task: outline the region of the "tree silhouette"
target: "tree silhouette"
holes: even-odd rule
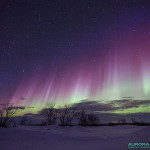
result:
[[[8,103],[7,105],[6,105],[2,107],[0,107],[0,127],[9,127],[9,126],[12,122],[14,125],[15,127],[16,125],[16,124],[12,117],[13,117],[13,116],[20,108],[19,107],[15,107],[11,105],[10,107]]]
[[[40,112],[42,116],[43,116],[46,121],[48,125],[52,125],[56,123],[57,115],[57,110],[53,107],[55,107],[55,104],[54,103],[50,103],[46,105],[48,106],[42,110],[40,111],[42,112]]]

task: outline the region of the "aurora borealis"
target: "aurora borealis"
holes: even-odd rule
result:
[[[106,103],[116,100],[120,100],[124,97],[132,97],[136,100],[150,100],[150,2],[147,0],[110,0],[112,1],[84,0],[79,1],[73,0],[63,2],[59,0],[30,2],[28,1],[9,0],[1,2],[2,12],[1,34],[0,65],[0,96],[1,94],[0,103],[2,104],[8,102],[18,106],[34,107],[38,110],[44,106],[49,102],[54,102],[60,105],[68,103],[74,104],[86,99],[90,101],[96,101]],[[147,112],[147,107],[139,108],[140,112]]]

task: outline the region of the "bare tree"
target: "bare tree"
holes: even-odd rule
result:
[[[84,126],[88,126],[88,125],[92,126],[93,125],[97,125],[99,121],[99,119],[96,115],[91,113],[92,114],[87,114],[84,108],[79,111],[78,112],[76,116],[79,121],[79,125]]]
[[[46,105],[48,106],[42,110],[40,111],[42,112],[40,112],[42,116],[43,116],[46,121],[48,125],[52,125],[56,123],[57,115],[57,110],[53,107],[55,107],[55,104],[54,103],[50,103]]]
[[[65,105],[64,108],[60,108],[58,112],[59,112],[58,115],[58,117],[60,121],[61,125],[66,125],[67,126],[72,125],[72,121],[73,119],[76,115],[76,107],[72,107],[68,105]]]
[[[82,110],[78,111],[76,117],[78,119],[79,123],[79,125],[84,126],[88,125],[88,122],[86,112],[83,108]]]
[[[97,125],[99,121],[99,117],[98,119],[97,115],[93,114],[88,114],[88,125],[92,125],[90,126],[95,125]]]
[[[17,110],[21,109],[19,107],[9,106],[9,104],[7,104],[7,105],[0,108],[0,127],[10,127],[8,126],[12,123],[13,123],[15,127],[16,125],[16,124],[12,117],[13,117],[13,116],[17,111]]]

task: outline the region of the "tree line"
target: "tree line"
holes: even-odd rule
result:
[[[79,109],[76,107],[68,105],[63,106],[65,107],[55,109],[55,104],[51,103],[47,105],[47,107],[41,110],[40,113],[43,117],[48,125],[52,125],[56,124],[56,121],[59,122],[59,125],[64,126],[69,126],[73,125],[72,123],[74,119],[78,120],[78,124],[82,126],[86,126],[90,125],[93,126],[98,124],[99,123],[99,119],[97,115],[96,114],[88,113],[87,112],[83,107],[83,109]]]
[[[39,112],[39,114],[43,117],[44,121],[42,124],[45,125],[53,125],[57,123],[62,126],[70,126],[74,125],[72,123],[74,119],[78,120],[78,124],[82,126],[89,126],[87,125],[93,126],[98,124],[99,120],[98,116],[94,114],[90,113],[90,115],[84,108],[82,109],[77,109],[77,107],[74,107],[70,105],[66,105],[63,107],[55,108],[55,104],[53,103],[48,103],[46,107]],[[17,112],[17,111],[21,109],[21,107],[15,107],[7,105],[3,106],[5,107],[0,107],[0,127],[8,127],[11,125],[16,126],[16,123],[13,117]],[[20,121],[21,126],[22,125],[25,125],[27,121],[28,121],[26,117],[23,116]]]

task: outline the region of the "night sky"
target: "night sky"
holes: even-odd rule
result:
[[[19,106],[36,107],[36,111],[49,102],[54,102],[61,105],[67,103],[76,103],[82,100],[95,101],[107,103],[109,101],[119,100],[125,97],[132,97],[136,100],[150,100],[150,0],[60,0],[1,0],[0,3],[0,104],[9,103]]]

